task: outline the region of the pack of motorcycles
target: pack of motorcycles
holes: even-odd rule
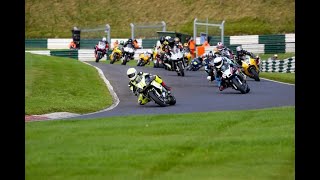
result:
[[[137,62],[137,66],[144,66],[153,62],[153,68],[163,68],[169,71],[175,71],[178,76],[185,76],[185,70],[190,71],[197,71],[206,66],[210,70],[205,72],[211,72],[211,76],[215,77],[215,73],[213,59],[203,59],[195,58],[191,60],[191,55],[188,47],[184,47],[181,49],[174,46],[174,48],[164,48],[169,50],[164,52],[155,47],[151,52],[146,52],[139,54],[139,58]],[[256,81],[260,81],[259,74],[260,70],[254,59],[247,55],[242,61],[242,66],[233,66],[229,64],[224,65],[221,69],[222,71],[222,78],[224,81],[226,86],[240,92],[242,95],[247,93],[251,90],[246,81],[247,77],[254,79]],[[177,101],[171,92],[163,92],[163,89],[160,84],[147,77],[145,77],[140,85],[142,95],[160,106],[174,105]],[[110,55],[110,65],[120,60],[122,65],[126,65],[128,61],[133,59],[134,53],[134,47],[126,47],[122,52],[119,48],[115,48]],[[235,63],[234,56],[231,56],[233,61]],[[230,56],[226,57],[230,59]]]

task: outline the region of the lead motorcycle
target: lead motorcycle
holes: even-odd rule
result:
[[[165,90],[165,88],[159,83],[155,81],[155,76],[150,75],[147,75],[143,76],[137,77],[141,79],[136,80],[137,82],[136,87],[136,92],[140,94],[149,101],[152,101],[159,105],[159,106],[164,107],[170,105],[175,105],[176,103],[176,99],[171,92]]]
[[[96,54],[95,55],[95,62],[99,62],[101,58],[102,59],[103,58],[105,54],[105,50],[106,44],[100,41],[99,42],[95,47]]]
[[[246,81],[246,76],[241,70],[238,66],[228,63],[223,65],[222,65],[221,69],[222,73],[222,78],[226,84],[226,86],[241,92],[243,94],[249,93],[250,89]],[[213,67],[213,64],[212,65]]]

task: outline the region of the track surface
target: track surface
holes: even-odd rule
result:
[[[215,81],[209,83],[206,79],[206,73],[203,71],[185,71],[185,77],[178,76],[176,72],[172,71],[168,71],[162,68],[134,67],[139,71],[148,72],[152,74],[160,75],[166,84],[172,88],[171,91],[176,98],[177,102],[175,106],[161,107],[152,102],[142,106],[137,104],[137,97],[132,94],[128,87],[129,80],[126,74],[126,72],[129,66],[115,64],[88,62],[90,64],[97,67],[102,70],[105,76],[109,81],[118,97],[121,102],[114,108],[107,111],[88,114],[69,118],[70,119],[94,118],[116,116],[146,114],[165,114],[180,113],[203,112],[221,111],[228,110],[242,110],[255,109],[284,106],[295,106],[295,86],[262,79],[258,82],[257,82],[250,78],[246,78],[251,90],[248,94],[241,94],[240,92],[230,88],[226,89],[223,91],[219,91]]]

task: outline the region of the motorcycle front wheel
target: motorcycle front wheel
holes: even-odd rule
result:
[[[257,71],[254,67],[253,67],[249,69],[250,74],[251,72],[252,78],[256,81],[260,81],[259,75]]]
[[[169,95],[168,97],[169,105],[175,105],[176,103],[176,99],[173,95]]]
[[[178,66],[180,73],[181,76],[184,76],[184,69],[182,63],[178,63]]]
[[[110,64],[113,64],[115,62],[116,58],[117,58],[115,54],[114,53],[112,60],[110,60]]]
[[[102,57],[101,53],[102,52],[98,52],[96,56],[96,58],[95,62],[100,62],[98,61],[102,58],[101,55]]]
[[[243,94],[247,93],[246,92],[246,87],[247,89],[246,83],[242,82],[241,82],[240,78],[239,78],[236,76],[234,76],[231,81],[232,81],[233,85],[234,85],[237,87],[237,91],[238,90]]]

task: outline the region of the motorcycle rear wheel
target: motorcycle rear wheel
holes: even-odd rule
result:
[[[153,99],[155,103],[162,107],[164,107],[168,105],[163,102],[165,101],[163,101],[158,97],[154,91],[151,91],[147,94],[149,95],[151,99]]]
[[[120,64],[125,65],[126,65],[126,64],[128,60],[128,56],[126,55],[122,63]]]

